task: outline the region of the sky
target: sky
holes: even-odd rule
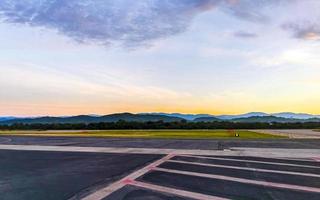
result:
[[[320,1],[314,0],[131,0],[0,0],[0,116],[25,116],[95,114],[105,114],[121,112],[174,112],[189,113],[234,114],[255,111],[270,112],[297,112],[320,114]]]

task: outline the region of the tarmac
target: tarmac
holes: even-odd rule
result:
[[[297,199],[320,200],[320,140],[312,139],[248,140],[177,140],[143,139],[89,138],[0,136],[0,199],[11,200],[31,199],[36,200],[46,199],[51,200],[74,200],[78,199],[85,200],[188,200],[261,199]]]

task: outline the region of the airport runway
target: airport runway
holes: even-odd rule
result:
[[[179,140],[171,139],[148,139],[128,138],[130,139],[122,138],[111,138],[79,137],[44,137],[22,136],[0,136],[0,144],[29,145],[38,145],[61,146],[70,146],[93,147],[104,147],[127,148],[150,148],[173,149],[192,149],[215,150],[221,150],[235,147],[256,148],[281,148],[304,149],[320,149],[320,139],[248,139],[244,140],[238,139],[212,139],[208,140],[194,139],[177,139]]]
[[[9,200],[31,199],[36,200],[62,200],[66,199],[98,200],[198,200],[241,199],[284,199],[305,199],[312,200],[320,199],[320,148],[318,140],[211,140],[148,140],[136,139],[132,140],[122,139],[74,138],[63,137],[59,138],[12,137],[0,137],[0,199]]]

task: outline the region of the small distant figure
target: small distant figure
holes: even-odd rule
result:
[[[232,135],[236,137],[240,137],[239,133],[235,132],[237,131],[233,129],[229,129],[228,131],[231,135],[232,137]]]

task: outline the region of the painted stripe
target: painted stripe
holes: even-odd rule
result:
[[[238,158],[238,159],[245,160],[260,161],[258,160],[253,160],[256,158],[264,158],[276,160],[289,161],[296,161],[307,162],[311,162],[314,161],[310,158],[298,158],[282,157],[260,157],[244,156],[244,157],[248,158],[248,159],[241,158],[241,157],[243,157],[243,156],[239,156],[240,158]],[[282,161],[281,163],[283,163]]]
[[[271,170],[266,169],[262,169],[246,167],[241,167],[233,166],[221,165],[202,163],[194,162],[175,160],[168,160],[167,162],[179,163],[184,164],[188,164],[201,166],[214,167],[224,168],[233,169],[243,170],[259,172],[275,173],[284,174],[296,175],[305,176],[315,177],[320,178],[320,175],[316,174],[304,173],[287,171]]]
[[[0,137],[0,142],[3,143],[9,143],[13,140],[10,138]]]
[[[108,196],[115,191],[120,189],[125,186],[125,185],[130,184],[137,178],[143,175],[151,170],[156,168],[159,165],[163,163],[171,158],[175,156],[176,155],[170,154],[144,167],[143,168],[132,173],[118,181],[91,194],[81,199],[84,200],[100,200]]]
[[[166,187],[152,184],[143,182],[136,181],[132,181],[129,185],[131,185],[144,188],[147,189],[159,192],[172,194],[178,196],[190,198],[197,200],[227,200],[226,198],[216,197],[218,196],[207,195],[199,193],[192,192],[183,190]]]
[[[280,158],[279,159],[293,161],[300,161],[307,162],[311,162],[314,160],[311,158],[292,158],[282,157],[284,158]],[[274,159],[278,159],[278,158],[271,158]]]
[[[229,155],[230,153],[235,156],[238,155],[234,152],[228,152],[216,150],[198,150],[178,149],[174,149],[152,148],[135,148],[101,147],[90,147],[68,146],[57,146],[37,145],[0,145],[0,150],[14,150],[37,151],[47,151],[70,152],[88,152],[111,153],[115,153],[138,154],[157,154],[157,155],[161,154],[165,155],[172,154],[198,155]]]
[[[214,156],[251,156],[271,158],[288,157],[296,158],[297,157],[309,158],[318,157],[320,154],[320,149],[310,149],[306,150],[296,149],[264,149],[264,151],[257,151],[257,149],[236,149],[232,151],[230,150],[204,150],[176,149],[152,148],[135,148],[103,147],[90,147],[68,146],[58,146],[36,145],[0,145],[0,150],[14,150],[37,151],[46,151],[69,152],[88,152],[111,153],[115,153],[138,154],[161,154],[165,155],[169,154],[186,155],[191,155]]]
[[[317,158],[314,158],[312,159],[318,162],[320,162],[320,157],[315,157]]]
[[[307,168],[311,168],[320,169],[320,167],[316,166],[304,165],[295,164],[285,163],[280,163],[272,162],[260,161],[246,160],[230,158],[212,157],[202,156],[186,155],[182,155],[182,157],[200,158],[204,159],[215,160],[233,161],[242,162],[250,163],[267,164],[277,165],[288,166],[298,167]]]
[[[320,193],[320,188],[316,188],[312,187],[302,186],[287,184],[278,183],[263,181],[259,181],[232,177],[220,175],[216,175],[208,174],[193,172],[184,171],[168,169],[160,168],[156,167],[154,170],[158,171],[184,175],[202,177],[207,178],[224,180],[238,182],[242,183],[259,185],[263,186],[279,188],[284,189],[295,190],[307,192],[313,192]]]

